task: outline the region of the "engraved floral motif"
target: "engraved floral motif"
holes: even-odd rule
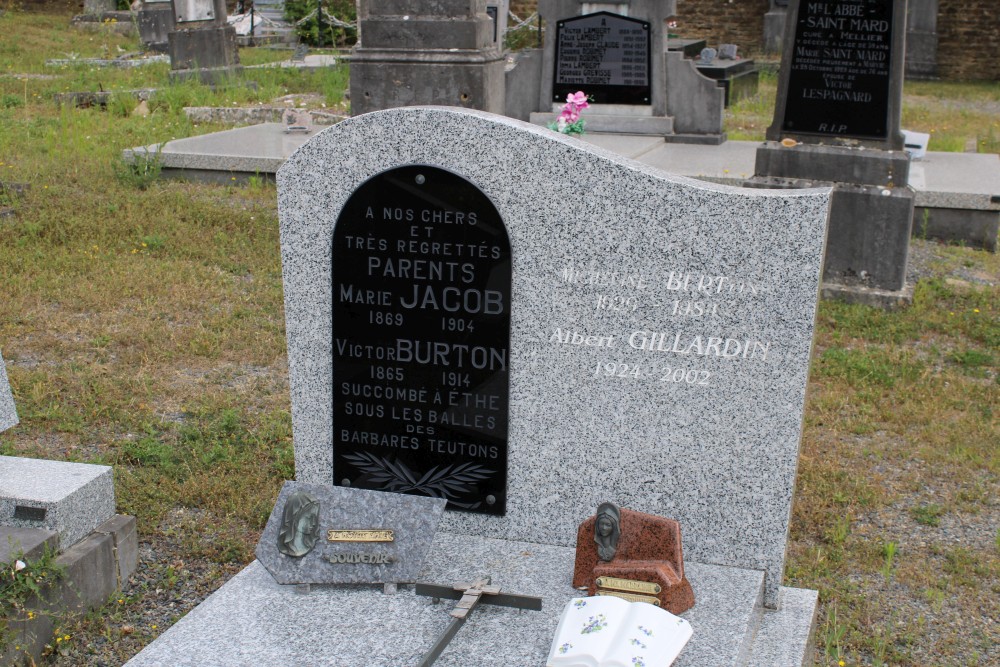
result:
[[[571,644],[567,642],[567,643],[562,644],[557,651],[560,654],[565,654],[572,648],[572,644]]]
[[[378,490],[383,490],[403,493],[413,491],[419,492],[433,497],[446,499],[453,505],[467,509],[477,509],[481,503],[463,503],[456,500],[460,495],[474,491],[475,483],[489,478],[495,471],[475,463],[469,462],[449,465],[442,468],[435,466],[421,476],[403,463],[362,451],[344,455],[345,459],[369,476],[368,481],[373,484],[383,484]]]
[[[581,634],[592,634],[600,631],[607,627],[607,620],[604,614],[598,614],[600,615],[590,617],[581,631]]]
[[[640,625],[639,627],[638,625],[638,630],[647,636],[653,636],[653,635],[652,631]]]

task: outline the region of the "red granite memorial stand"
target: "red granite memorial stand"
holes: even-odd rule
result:
[[[616,595],[628,599],[640,599],[647,596],[658,598],[661,607],[676,615],[692,607],[695,601],[692,589],[684,574],[680,527],[677,521],[625,509],[620,509],[620,535],[614,555],[609,562],[599,558],[595,534],[596,515],[585,520],[579,527],[573,581],[574,588],[588,588],[588,594]],[[638,586],[630,586],[627,582],[643,582],[659,585],[660,592],[644,591]],[[616,582],[614,586],[598,585],[598,578],[606,582],[608,577],[628,581]]]

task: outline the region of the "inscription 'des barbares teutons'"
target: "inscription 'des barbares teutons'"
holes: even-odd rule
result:
[[[449,500],[449,507],[499,515],[505,511],[509,393],[509,353],[511,270],[510,243],[497,209],[474,184],[448,171],[429,166],[406,166],[380,173],[360,186],[351,196],[337,219],[332,247],[333,423],[336,442],[334,465],[335,483],[352,487],[427,495]]]

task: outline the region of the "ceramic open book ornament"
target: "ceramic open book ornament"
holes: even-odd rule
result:
[[[673,663],[692,635],[692,628],[686,620],[648,603],[627,601],[616,597],[590,597],[572,599],[564,610],[546,663],[547,667],[667,667]]]

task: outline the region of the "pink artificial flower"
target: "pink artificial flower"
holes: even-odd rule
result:
[[[586,94],[582,91],[577,91],[576,93],[568,94],[566,101],[568,105],[572,105],[580,109],[585,109],[589,107]]]

